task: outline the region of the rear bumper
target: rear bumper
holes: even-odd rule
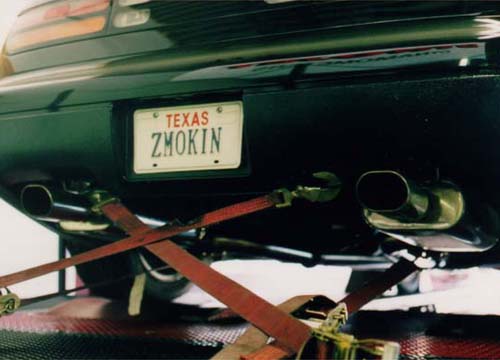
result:
[[[139,197],[143,194],[167,195],[224,193],[229,194],[255,193],[308,181],[313,171],[330,170],[347,181],[353,181],[361,172],[378,168],[404,169],[416,178],[430,178],[436,169],[459,184],[477,184],[477,174],[481,173],[483,182],[492,184],[500,180],[500,169],[490,165],[500,160],[496,145],[499,137],[497,100],[500,95],[500,83],[496,76],[478,76],[382,82],[378,81],[350,84],[307,83],[291,89],[284,86],[235,87],[227,86],[218,90],[212,81],[212,91],[203,91],[204,83],[200,82],[196,93],[183,93],[145,98],[151,89],[159,90],[161,81],[143,77],[140,95],[131,84],[138,78],[128,76],[81,81],[81,86],[64,90],[65,86],[60,84],[58,94],[51,98],[48,90],[36,96],[28,88],[22,97],[25,104],[51,99],[43,110],[0,115],[0,181],[6,188],[27,182],[73,178],[92,178],[98,184],[119,194]],[[243,101],[245,122],[242,166],[238,170],[207,176],[191,173],[135,176],[131,171],[131,118],[135,109],[182,104],[203,104],[227,99]],[[95,104],[59,107],[56,103],[77,95]],[[94,97],[107,98],[128,92],[128,96],[138,96],[132,100],[97,102]],[[23,89],[18,89],[20,100]]]
[[[66,94],[61,84],[60,92],[44,110],[0,115],[0,184],[13,205],[18,207],[17,198],[21,187],[28,183],[46,182],[59,183],[64,180],[92,180],[96,187],[108,190],[120,197],[133,210],[156,218],[189,220],[208,210],[260,193],[283,187],[311,184],[312,172],[333,171],[343,182],[342,195],[334,202],[315,207],[299,202],[293,208],[249,217],[213,228],[212,234],[237,237],[244,233],[246,239],[321,251],[342,248],[352,243],[354,237],[363,240],[365,248],[376,245],[375,240],[368,240],[370,229],[363,223],[354,193],[355,182],[363,172],[376,169],[396,169],[419,182],[434,179],[436,174],[476,193],[494,207],[500,208],[500,195],[495,189],[500,180],[500,153],[496,147],[500,136],[498,99],[500,95],[500,80],[494,75],[432,78],[408,78],[403,81],[389,81],[379,78],[347,83],[309,82],[291,88],[284,85],[234,87],[227,83],[215,90],[217,82],[199,82],[197,89],[212,86],[212,91],[181,92],[176,96],[140,96],[152,89],[161,94],[161,81],[145,77],[139,86],[133,84],[135,77],[100,78],[82,82]],[[131,177],[131,118],[135,109],[183,104],[200,104],[229,100],[242,100],[245,117],[242,167],[231,174],[219,174],[204,178],[187,173],[182,178],[166,175]],[[85,105],[57,107],[57,101],[76,95],[106,98],[125,92],[129,85],[128,98]],[[26,93],[25,99],[49,99],[45,91],[38,98]],[[265,239],[261,229],[266,229]]]

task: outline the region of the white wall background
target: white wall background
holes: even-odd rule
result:
[[[36,265],[55,260],[58,254],[58,237],[40,225],[30,219],[9,205],[4,201],[0,199],[0,244],[4,245],[0,247],[0,275],[4,275]],[[21,297],[30,297],[53,292],[57,290],[57,274],[52,274],[19,284],[11,287],[14,292],[18,292]],[[4,42],[6,35],[16,18],[17,14],[26,4],[26,0],[0,0],[0,45]]]
[[[58,252],[58,237],[54,234],[12,207],[2,200],[0,200],[0,241],[3,245],[0,249],[0,275],[7,274],[51,261],[57,260]],[[57,272],[46,276],[35,279],[10,287],[10,289],[25,298],[50,293],[57,291]]]

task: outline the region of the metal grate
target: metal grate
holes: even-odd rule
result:
[[[17,360],[74,359],[181,359],[193,359],[208,358],[218,351],[218,347],[196,346],[178,341],[172,341],[156,339],[144,339],[110,336],[105,336],[59,333],[49,333],[45,334],[7,331],[0,331],[0,358],[7,360],[11,359]]]
[[[466,359],[500,359],[500,345],[499,341],[480,339],[445,338],[421,335],[417,335],[405,340],[400,341],[401,349],[401,353],[418,358],[443,358]]]
[[[34,311],[24,311],[0,319],[0,359],[103,359],[107,358],[120,359],[136,359],[209,358],[225,344],[233,343],[248,326],[244,323],[209,323],[205,322],[189,323],[177,321],[159,321],[135,319],[123,320],[76,318]],[[375,337],[399,342],[401,346],[402,359],[414,360],[447,359],[500,359],[500,336],[496,331],[500,325],[500,317],[425,314],[408,312],[374,312],[368,311],[358,313],[351,318],[345,330],[361,338]]]
[[[103,335],[109,337],[130,337],[148,339],[164,339],[183,342],[189,344],[215,347],[234,342],[246,329],[247,324],[227,324],[223,325],[198,323],[172,323],[130,320],[87,319],[83,318],[72,318],[42,313],[20,312],[0,319],[0,330],[5,330],[29,333],[45,333],[97,335]]]

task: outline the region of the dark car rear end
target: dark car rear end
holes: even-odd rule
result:
[[[398,169],[421,181],[438,177],[451,179],[462,187],[474,189],[496,209],[500,204],[500,198],[488,191],[499,181],[500,171],[490,164],[500,160],[496,152],[499,84],[497,76],[498,50],[495,4],[471,2],[393,2],[161,1],[136,1],[75,0],[44,3],[22,13],[4,48],[4,78],[0,82],[0,181],[6,197],[19,208],[18,194],[27,183],[51,183],[66,188],[84,183],[113,192],[137,212],[156,218],[185,220],[220,205],[285,186],[310,183],[315,171],[332,171],[344,181],[344,189],[337,203],[312,208],[307,203],[266,217],[254,216],[212,229],[214,236],[237,237],[324,252],[349,251],[371,254],[379,245],[362,219],[354,193],[355,180],[365,171],[376,169]],[[230,152],[238,151],[238,158],[232,166],[220,167],[219,159],[187,171],[169,167],[167,159],[152,161],[146,171],[137,171],[137,153],[154,158],[156,154],[167,154],[168,118],[176,109],[191,116],[183,136],[186,145],[194,132],[192,114],[221,109],[239,103],[241,114],[241,140]],[[148,140],[137,142],[137,114],[164,117],[165,130],[153,130]],[[196,156],[185,150],[177,156]]]

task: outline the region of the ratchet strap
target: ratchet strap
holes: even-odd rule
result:
[[[275,338],[281,340],[290,351],[297,352],[310,335],[309,327],[251,292],[237,283],[217,272],[172,242],[168,238],[191,230],[201,228],[273,207],[283,205],[283,196],[279,191],[229,206],[208,213],[186,225],[168,225],[155,229],[151,229],[143,223],[124,206],[117,201],[107,202],[100,207],[102,213],[131,235],[127,238],[71,257],[0,277],[0,289],[11,285],[53,272],[143,246],[162,260],[209,293],[230,307],[248,321]],[[273,324],[269,324],[265,318],[274,318]]]
[[[311,296],[301,296],[295,297],[276,307],[237,283],[224,276],[196,258],[169,240],[144,246],[152,253],[204,290],[226,305],[234,312],[253,325],[232,345],[227,347],[216,355],[214,359],[276,359],[288,357],[300,352],[312,336],[311,328],[289,314],[305,306],[304,315],[309,311],[313,314],[323,314],[325,318],[330,311],[336,307],[336,303],[325,297]],[[354,313],[367,303],[404,279],[419,269],[411,262],[403,259],[358,290],[348,295],[339,302],[345,303],[349,313]],[[116,224],[121,224],[122,229],[132,234],[143,230],[144,224],[121,204],[116,203],[111,207],[103,207],[103,213]],[[273,343],[266,345],[270,337],[276,339]],[[319,298],[319,304],[315,304]]]
[[[213,359],[221,360],[223,359],[234,360],[242,358],[250,360],[265,359],[276,359],[287,358],[295,354],[276,341],[269,343],[269,336],[251,325],[246,331],[235,343],[228,346],[215,355]],[[346,305],[349,314],[355,313],[370,301],[381,295],[387,290],[394,286],[419,269],[415,264],[402,258],[400,261],[373,279],[364,284],[358,289],[348,295],[338,302]],[[322,318],[326,318],[327,314],[335,307],[337,303],[323,296],[296,296],[277,306],[280,308],[301,318],[309,318],[319,314]]]
[[[253,325],[238,343],[246,347],[246,357],[250,359],[265,359],[285,357],[301,352],[305,344],[311,339],[313,332],[309,326],[288,313],[311,299],[311,296],[294,299],[280,307],[276,307],[244,287],[216,271],[168,239],[183,232],[208,226],[273,207],[279,207],[290,202],[282,192],[274,192],[270,194],[212,211],[185,225],[168,225],[155,229],[150,228],[118,201],[108,199],[98,206],[99,210],[115,224],[131,235],[122,240],[64,259],[0,277],[0,289],[24,281],[56,271],[140,247],[144,247],[188,279],[229,307],[233,311]],[[418,269],[414,264],[406,260],[402,260],[358,292],[347,296],[344,300],[350,312],[356,311],[366,303]],[[320,313],[327,314],[335,303],[329,300],[323,309],[319,309]],[[269,337],[273,337],[274,342],[265,346]],[[316,308],[313,313],[319,313]],[[243,353],[238,351],[239,357]]]
[[[289,352],[293,353],[298,352],[310,336],[310,328],[306,325],[263,299],[237,283],[218,272],[186,251],[168,239],[157,243],[146,245],[145,248],[209,294],[228,306],[246,320],[269,335],[281,341]],[[102,208],[102,213],[129,234],[145,232],[145,225],[132,213],[120,203],[113,203]],[[273,201],[272,205],[277,205]],[[221,216],[225,217],[224,212]]]
[[[139,224],[140,221],[123,215],[129,211],[116,201],[103,205],[100,209],[107,212],[110,217],[114,217],[118,226],[131,230],[131,236],[119,241],[114,242],[68,258],[52,262],[0,277],[0,289],[12,285],[73,266],[96,260],[164,240],[191,230],[205,227],[273,207],[283,203],[280,195],[275,193],[259,197],[209,212],[186,225],[167,225],[154,229]],[[144,230],[139,232],[139,227]]]

